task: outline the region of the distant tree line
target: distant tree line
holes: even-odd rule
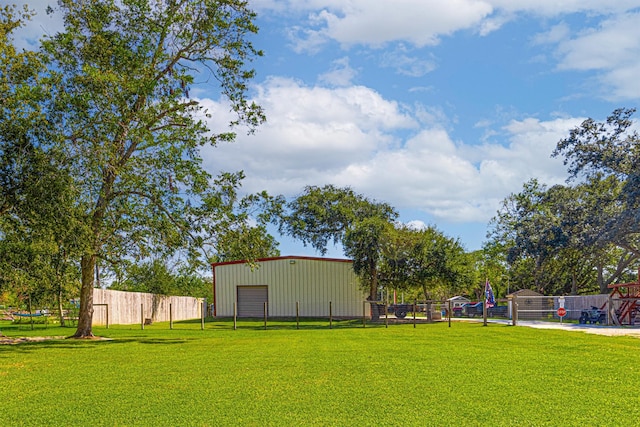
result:
[[[393,207],[385,203],[375,201],[356,193],[350,188],[339,188],[332,185],[322,187],[308,186],[301,195],[285,205],[279,218],[280,232],[300,240],[324,254],[329,244],[338,244],[343,247],[345,255],[353,261],[353,268],[370,300],[378,300],[381,290],[395,290],[418,296],[422,299],[441,297],[457,290],[463,290],[473,283],[473,266],[470,258],[459,241],[448,237],[432,226],[421,229],[411,228],[397,221],[398,213]]]
[[[520,287],[533,289],[546,294],[571,294],[608,293],[608,284],[636,281],[640,258],[640,142],[631,117],[636,109],[617,109],[604,121],[586,120],[579,126],[570,131],[569,136],[558,143],[553,155],[563,157],[569,172],[567,185],[544,186],[534,179],[524,184],[522,191],[505,199],[490,225],[489,240],[484,248],[502,257],[506,264],[510,281]]]

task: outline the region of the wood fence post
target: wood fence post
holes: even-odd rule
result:
[[[34,330],[34,322],[32,308],[32,303],[31,296],[29,293],[28,298],[28,305],[30,322],[31,326],[31,330]]]
[[[366,328],[366,301],[363,301],[363,328]]]
[[[205,322],[205,303],[206,302],[202,301],[201,306],[201,330],[204,330]]]
[[[386,303],[385,304],[385,328],[388,328],[388,309]]]
[[[332,328],[332,303],[330,300],[329,305],[329,324],[331,330]]]
[[[413,311],[413,327],[416,328],[416,311],[418,307],[417,306],[417,300],[414,300]]]
[[[487,300],[486,295],[483,299],[482,303],[483,305],[483,326],[487,326],[488,311],[487,304]]]

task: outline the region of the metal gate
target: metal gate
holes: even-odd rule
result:
[[[583,313],[594,309],[603,311],[605,314],[605,320],[608,312],[608,295],[604,294],[596,295],[568,296],[536,296],[528,295],[522,296],[514,295],[511,299],[510,304],[517,304],[517,320],[531,320],[556,321],[561,320],[557,310],[562,307],[566,314],[561,317],[565,321],[577,321],[582,317]]]
[[[237,286],[237,313],[238,317],[261,317],[265,315],[264,308],[265,303],[268,303],[268,286]]]

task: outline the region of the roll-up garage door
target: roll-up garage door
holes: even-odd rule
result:
[[[264,316],[264,303],[268,301],[268,290],[267,286],[237,286],[237,303],[238,301],[237,313],[238,317],[260,317]]]

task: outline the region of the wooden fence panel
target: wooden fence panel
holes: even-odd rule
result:
[[[108,304],[105,306],[94,306],[93,325],[105,325],[107,321],[107,306],[109,310],[108,317],[109,324],[139,324],[142,319],[151,319],[155,321],[170,321],[169,307],[172,311],[172,317],[174,321],[196,319],[201,317],[202,299],[198,298],[182,296],[165,296],[146,293],[120,291],[105,289],[95,288],[93,294],[94,304]],[[141,306],[145,312],[141,313]]]

